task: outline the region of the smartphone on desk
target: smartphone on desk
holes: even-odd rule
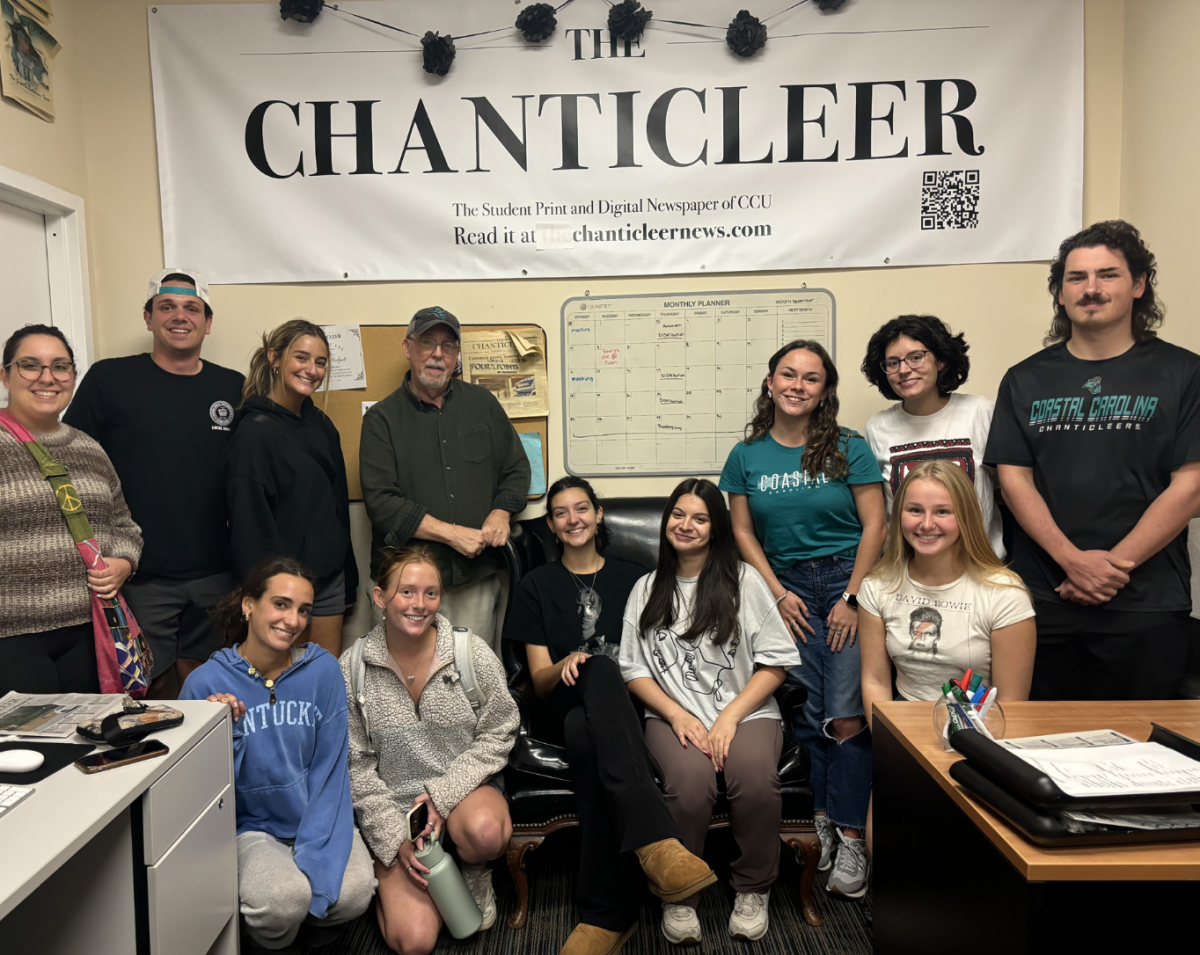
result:
[[[132,744],[89,755],[75,761],[75,765],[84,773],[91,774],[135,762],[162,756],[169,752],[168,746],[156,739],[147,739]]]
[[[408,839],[415,842],[424,832],[428,825],[428,803],[422,802],[410,810],[406,815],[407,823]]]

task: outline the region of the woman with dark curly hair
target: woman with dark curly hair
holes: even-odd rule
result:
[[[871,752],[861,696],[857,603],[858,587],[877,560],[887,533],[880,471],[864,437],[838,425],[837,369],[821,344],[797,339],[773,354],[745,439],[730,451],[719,485],[729,493],[731,519],[741,556],[765,578],[791,637],[799,640],[802,665],[788,674],[808,689],[808,699],[795,725],[796,738],[809,749],[817,833],[821,841],[820,870],[835,866],[828,889],[851,898],[865,894],[867,866],[863,834],[871,785]]]
[[[890,515],[894,494],[912,468],[925,460],[953,460],[975,484],[990,544],[999,558],[1005,557],[1000,515],[996,505],[996,476],[993,468],[983,467],[983,454],[993,415],[994,402],[985,396],[956,393],[970,373],[969,347],[962,333],[955,335],[943,321],[931,315],[903,315],[889,321],[871,336],[861,370],[882,395],[899,403],[869,418],[865,434],[882,472],[887,510]]]

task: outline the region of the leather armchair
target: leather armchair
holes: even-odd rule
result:
[[[533,689],[526,663],[524,644],[504,639],[501,650],[511,690],[520,712],[519,733],[504,774],[514,831],[506,856],[518,893],[518,910],[507,920],[510,928],[521,928],[527,919],[528,893],[525,856],[555,830],[578,824],[568,760],[559,728],[542,721],[540,702]],[[820,851],[813,821],[813,795],[809,780],[809,751],[791,741],[787,731],[779,769],[784,804],[780,837],[802,860],[801,905],[806,922],[814,926],[823,922],[812,902],[812,886]],[[666,498],[610,498],[603,501],[605,525],[609,528],[610,542],[604,553],[654,570],[657,560],[660,521]],[[542,517],[516,522],[506,552],[510,576],[510,594],[514,593],[522,575],[540,565],[559,559],[559,545]],[[775,694],[787,725],[806,699],[806,691],[800,686],[786,683]],[[729,807],[723,793],[723,778],[710,829],[729,826]]]

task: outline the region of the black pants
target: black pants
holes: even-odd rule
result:
[[[1098,615],[1099,608],[1079,608],[1083,613],[1054,603],[1037,600],[1036,604],[1038,635],[1031,695],[1032,700],[1162,700],[1178,698],[1178,687],[1185,669],[1191,625],[1187,611],[1145,613],[1112,611]]]
[[[616,663],[606,656],[593,656],[580,667],[580,676],[574,688],[560,682],[547,699],[547,706],[561,715],[580,821],[580,865],[575,896],[581,922],[614,931],[625,931],[638,920],[642,873],[632,850],[663,839],[678,838],[678,832],[655,780],[642,727]]]
[[[0,638],[0,696],[11,691],[34,694],[79,693],[100,693],[95,649],[93,625],[88,623],[42,632]]]

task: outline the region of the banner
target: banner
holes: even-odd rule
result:
[[[737,57],[726,43],[725,27],[747,0],[652,0],[654,17],[636,42],[610,35],[605,0],[575,0],[559,9],[554,34],[536,45],[511,26],[521,6],[480,0],[342,2],[306,24],[280,20],[278,4],[160,6],[148,8],[166,262],[195,266],[214,283],[479,279],[816,269],[1017,261],[1051,258],[1060,240],[1082,225],[1083,1],[1077,0],[855,0],[834,11],[783,0],[752,12],[768,26],[767,45],[749,57]],[[423,72],[420,37],[428,31],[455,34],[456,56],[444,77]]]

